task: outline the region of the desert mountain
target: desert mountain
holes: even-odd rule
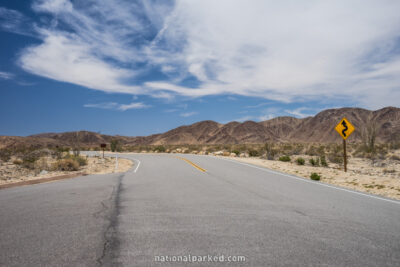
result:
[[[97,146],[101,143],[110,143],[112,139],[117,139],[124,145],[153,145],[168,144],[172,145],[191,144],[228,144],[251,143],[280,142],[316,142],[323,143],[340,142],[341,138],[333,128],[344,116],[355,126],[356,130],[348,140],[353,143],[361,141],[363,130],[368,126],[373,126],[376,130],[378,142],[385,142],[400,141],[400,108],[388,107],[374,111],[358,108],[345,108],[324,110],[314,116],[301,119],[290,117],[279,117],[260,122],[248,121],[242,122],[233,122],[222,124],[212,121],[203,121],[173,129],[161,134],[139,137],[114,136],[85,131],[58,133],[45,133],[26,137],[0,136],[0,148],[8,147],[25,146],[72,146],[76,145],[83,146]]]

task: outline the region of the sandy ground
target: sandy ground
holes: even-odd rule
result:
[[[349,158],[348,169],[347,173],[343,171],[343,166],[330,163],[328,167],[315,167],[308,165],[308,157],[304,155],[297,156],[306,159],[306,165],[298,165],[294,162],[297,157],[292,157],[292,162],[285,162],[255,158],[248,158],[228,157],[231,159],[264,167],[304,178],[309,180],[311,173],[318,173],[321,177],[321,181],[327,183],[355,190],[374,194],[400,200],[400,162],[393,160],[383,160],[372,163],[372,161],[367,159],[355,158]]]
[[[60,176],[68,174],[101,174],[114,173],[125,172],[132,168],[133,164],[131,160],[120,158],[118,158],[118,169],[116,169],[116,160],[114,157],[110,158],[88,157],[88,165],[80,167],[79,171],[41,171],[37,169],[33,170],[30,170],[18,165],[12,163],[12,160],[6,163],[2,162],[0,164],[0,184],[6,184],[24,181],[34,180],[39,179]],[[46,158],[46,162],[49,166],[54,161],[50,158]]]

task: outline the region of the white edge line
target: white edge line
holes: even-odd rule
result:
[[[138,162],[138,164],[135,169],[134,172],[135,173],[136,173],[141,163],[138,159],[133,159]]]
[[[304,182],[313,184],[327,187],[335,189],[352,193],[368,197],[385,201],[397,204],[400,204],[400,201],[393,200],[380,197],[360,192],[347,189],[330,185],[325,183],[309,181],[304,178],[302,178],[271,170],[267,168],[260,167],[250,164],[244,163],[242,162],[229,159],[217,157],[214,156],[215,158],[220,159],[247,166],[255,168],[264,171],[284,176]]]

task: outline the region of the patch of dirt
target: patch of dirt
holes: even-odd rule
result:
[[[231,157],[229,158],[239,161],[264,167],[282,172],[309,179],[311,174],[315,172],[321,175],[321,181],[327,183],[355,190],[374,194],[400,200],[400,161],[387,159],[372,161],[368,159],[356,158],[350,158],[347,172],[343,172],[343,166],[341,165],[330,163],[328,167],[317,167],[311,166],[308,162],[310,156],[302,155],[291,157],[291,162],[284,162],[272,160],[268,160],[259,158],[245,158]],[[299,157],[305,158],[306,165],[299,165],[294,161]]]

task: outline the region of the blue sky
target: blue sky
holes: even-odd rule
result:
[[[221,123],[250,120],[259,121],[283,115],[302,117],[313,115],[322,109],[349,106],[377,109],[387,106],[400,106],[400,1],[284,1],[204,0],[200,1],[54,0],[10,1],[0,0],[0,135],[27,135],[36,133],[86,130],[104,133],[134,136],[163,132],[178,126],[204,120],[214,120]]]

